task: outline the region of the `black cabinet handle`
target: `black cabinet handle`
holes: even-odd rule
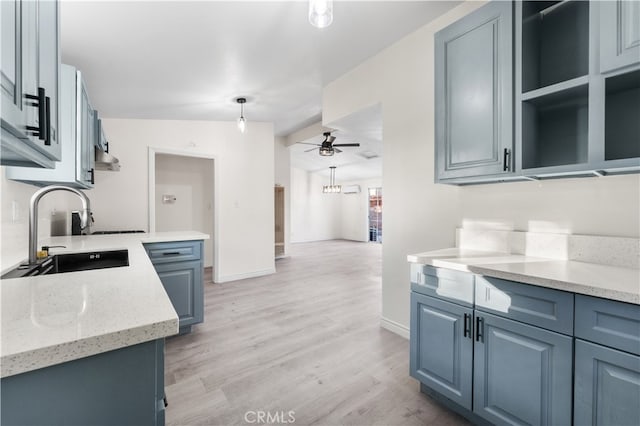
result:
[[[507,148],[505,148],[503,152],[503,171],[509,171],[510,169],[510,165],[511,151]]]
[[[108,153],[109,153],[109,142],[105,142],[105,152]]]
[[[164,256],[176,255],[180,255],[182,253],[180,252],[164,252],[163,255]]]
[[[471,314],[464,313],[464,337],[474,338],[472,336],[472,332],[471,328],[472,324]]]
[[[484,321],[482,317],[476,317],[476,339],[474,339],[478,342],[484,342],[484,340],[483,325]]]
[[[45,114],[46,120],[45,135],[44,144],[48,146],[52,145],[51,144],[51,110],[50,97],[45,97]]]
[[[167,406],[168,408],[168,400],[166,396],[164,396],[163,401],[165,409]]]
[[[47,105],[45,90],[44,88],[38,88],[38,95],[34,95],[26,94],[25,98],[37,101],[30,106],[38,107],[38,115],[39,123],[38,127],[32,126],[26,126],[27,130],[32,132],[33,135],[38,137],[40,140],[44,140],[46,145],[47,128],[46,103]]]
[[[94,167],[87,172],[90,174],[90,179],[88,180],[92,185],[95,184],[95,172]]]

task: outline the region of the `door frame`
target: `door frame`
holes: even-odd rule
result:
[[[209,236],[213,243],[213,282],[219,282],[219,253],[218,246],[219,224],[219,204],[218,200],[219,188],[219,182],[218,161],[216,156],[210,154],[159,147],[148,146],[148,213],[149,233],[156,232],[156,220],[155,197],[156,175],[155,171],[156,163],[156,154],[164,154],[211,160],[212,162],[214,180],[213,191],[213,235]]]

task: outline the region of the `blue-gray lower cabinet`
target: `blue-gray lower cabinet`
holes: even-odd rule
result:
[[[495,424],[524,425],[571,425],[573,339],[568,336],[482,312],[476,310],[476,324],[474,350],[474,399],[473,412]]]
[[[561,292],[459,272],[424,267],[434,277],[438,277],[438,291],[433,291],[434,281],[427,279],[432,285],[412,285],[410,337],[410,374],[422,383],[421,389],[441,400],[478,424],[482,423],[519,425],[572,424],[572,390],[573,338],[552,330],[573,330],[573,295]],[[454,287],[460,297],[451,297]],[[568,317],[557,309],[570,312]],[[549,310],[554,311],[554,316],[548,315]],[[476,305],[468,303],[469,297]]]
[[[635,355],[577,339],[575,345],[575,382],[574,405],[574,424],[579,425],[592,425],[596,426],[615,425],[631,425],[636,426],[640,424],[640,356]]]
[[[165,425],[164,392],[164,339],[159,339],[16,375],[0,379],[1,425],[46,425],[50,426],[93,425]]]
[[[176,242],[145,244],[145,248],[168,295],[179,318],[180,334],[190,333],[193,325],[203,322],[204,312],[203,260],[202,256],[203,250],[203,241],[183,241]]]
[[[178,315],[181,332],[185,331],[190,331],[191,325],[203,322],[203,288],[202,263],[197,261],[180,262],[155,265],[156,270],[171,301]]]
[[[411,308],[410,371],[412,376],[453,401],[470,410],[472,406],[472,368],[473,346],[470,327],[472,314],[472,309],[413,292],[411,296]]]

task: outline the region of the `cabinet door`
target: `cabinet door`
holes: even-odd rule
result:
[[[182,262],[159,264],[154,266],[172,303],[179,317],[179,326],[182,327],[202,322],[203,320],[203,289],[202,262],[196,261]]]
[[[472,310],[465,307],[412,292],[411,297],[410,354],[410,374],[422,383],[466,408],[471,410],[472,394],[472,363],[473,345],[471,328]],[[465,319],[469,330],[465,333]]]
[[[640,424],[640,357],[602,346],[576,339],[575,346],[575,382],[574,405],[574,425],[631,425],[635,426]]]
[[[477,176],[509,174],[513,167],[512,153],[513,143],[512,127],[513,109],[512,47],[513,43],[511,2],[491,2],[480,9],[438,32],[435,37],[435,112],[436,180]]]
[[[45,145],[49,156],[57,160],[61,159],[61,149],[59,133],[60,56],[59,43],[59,5],[57,1],[44,0],[38,2],[38,33],[39,87],[45,88],[45,93],[49,100],[49,111],[48,115],[49,123],[49,145]]]
[[[57,92],[49,90],[53,81],[57,86],[57,74],[52,73],[53,67],[59,67],[57,13],[58,3],[54,1],[21,1],[10,0],[1,2],[2,12],[2,69],[0,83],[2,98],[2,165],[9,165],[53,168],[53,161],[60,160],[60,147],[56,140],[53,144],[46,138],[50,135],[45,98],[50,97],[50,112],[56,114]],[[55,56],[49,50],[54,48]],[[40,47],[40,41],[46,44]]]
[[[601,72],[605,72],[631,65],[640,63],[640,3],[636,0],[618,0],[614,1],[597,2],[600,9],[600,64]]]
[[[494,424],[525,425],[571,425],[572,379],[572,338],[525,324],[476,311],[476,336],[474,350],[474,412]]]
[[[18,0],[4,0],[0,2],[1,12],[1,24],[2,32],[0,40],[1,44],[1,61],[0,85],[2,100],[2,129],[9,129],[23,137],[25,119],[23,115],[22,90],[22,39],[21,30],[22,26],[21,13],[22,2]]]
[[[79,113],[80,131],[77,142],[79,145],[77,154],[78,160],[76,165],[77,169],[77,181],[83,183],[88,187],[94,187],[94,165],[95,159],[94,155],[95,125],[95,112],[91,106],[86,88],[80,72],[78,72],[76,86],[78,91],[77,95],[80,96],[79,108],[78,113]]]

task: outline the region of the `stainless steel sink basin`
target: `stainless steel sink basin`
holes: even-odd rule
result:
[[[22,265],[4,274],[1,278],[5,279],[41,275],[47,275],[60,273],[129,266],[128,250],[115,250],[75,253],[60,254],[47,257],[34,265]]]

